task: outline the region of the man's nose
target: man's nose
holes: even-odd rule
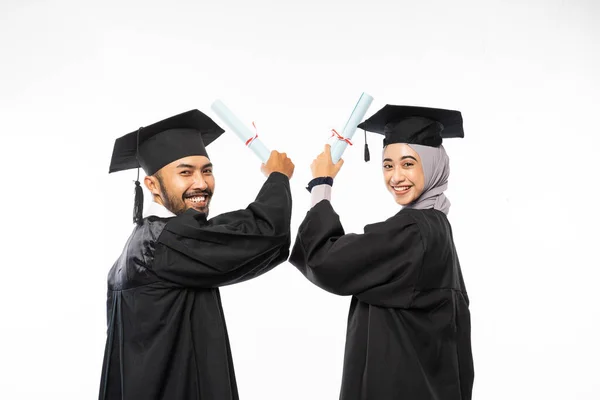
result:
[[[197,189],[204,190],[208,187],[208,185],[202,174],[199,172],[194,175],[194,181],[192,187],[193,189]]]

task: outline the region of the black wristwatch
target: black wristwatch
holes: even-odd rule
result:
[[[323,184],[327,184],[331,186],[333,185],[333,178],[331,177],[318,177],[311,180],[306,188],[309,192],[311,192],[313,187]]]

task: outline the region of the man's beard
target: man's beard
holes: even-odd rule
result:
[[[213,194],[210,189],[200,190],[195,190],[184,192],[180,198],[178,198],[167,191],[163,182],[159,176],[157,176],[160,184],[160,189],[163,205],[170,211],[176,215],[179,215],[183,213],[189,208],[194,208],[186,206],[185,199],[189,197],[200,196],[206,196],[206,206],[196,210],[202,212],[208,216],[209,210],[209,202]]]

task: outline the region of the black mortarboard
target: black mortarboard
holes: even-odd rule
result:
[[[109,173],[125,170],[138,168],[138,178],[136,182],[136,196],[134,212],[134,221],[139,223],[141,219],[141,211],[143,200],[143,196],[139,181],[139,167],[143,168],[147,175],[152,175],[166,165],[181,158],[196,155],[208,156],[205,148],[224,132],[212,119],[198,110],[192,110],[163,120],[146,127],[142,127],[115,140],[112,158],[109,169]]]
[[[207,146],[221,135],[224,131],[209,117],[198,110],[193,110],[171,117],[142,128],[116,139],[110,166],[109,173],[142,167],[147,175],[152,175],[166,165],[178,159],[193,155],[207,155],[205,146]]]
[[[386,105],[368,119],[361,123],[358,128],[384,135],[384,146],[393,143],[399,143],[416,144],[434,147],[440,146],[443,138],[464,137],[462,116],[459,111],[421,107],[408,106]]]

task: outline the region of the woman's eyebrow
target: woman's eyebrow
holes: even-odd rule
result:
[[[413,161],[417,161],[418,160],[414,157],[410,155],[406,155],[402,157],[401,158],[400,160],[408,159],[409,158],[415,160]],[[382,161],[385,162],[392,162],[394,161],[390,158],[386,158]]]

